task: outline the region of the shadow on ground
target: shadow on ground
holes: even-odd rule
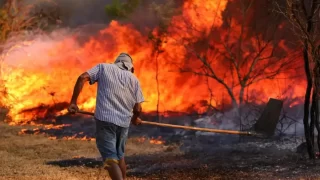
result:
[[[91,168],[97,168],[102,166],[102,161],[100,159],[96,158],[91,158],[79,157],[81,158],[76,158],[63,160],[51,161],[46,162],[47,165],[50,165],[62,167],[77,167],[81,166]]]

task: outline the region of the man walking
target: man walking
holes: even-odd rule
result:
[[[139,81],[133,74],[134,70],[132,59],[129,54],[123,53],[119,55],[113,64],[102,63],[97,65],[79,76],[75,85],[70,105],[68,111],[75,114],[78,110],[77,99],[82,89],[85,82],[89,80],[90,86],[96,82],[98,83],[95,113],[96,131],[96,141],[97,147],[102,157],[104,163],[104,167],[108,170],[110,177],[114,180],[124,180],[126,177],[126,166],[124,158],[125,144],[127,139],[130,122],[135,125],[141,124],[141,121],[139,117],[142,109],[141,104],[144,100]]]

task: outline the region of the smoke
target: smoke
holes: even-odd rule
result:
[[[63,53],[56,53],[52,52],[52,50],[58,47],[63,42],[65,48],[76,49],[80,48],[79,44],[71,38],[70,39],[71,35],[77,34],[69,29],[57,29],[49,34],[43,35],[44,34],[33,35],[28,37],[29,41],[21,41],[21,39],[25,39],[21,36],[13,37],[8,41],[6,45],[6,49],[4,59],[7,65],[11,66],[20,67],[26,70],[29,69],[34,69],[41,68],[50,69],[50,62],[54,61],[58,61],[65,60],[65,58],[60,58],[68,56],[67,51]],[[53,58],[53,53],[55,54]],[[83,59],[82,57],[78,59]],[[74,54],[71,56],[75,56]]]
[[[7,40],[4,46],[5,52],[10,55],[4,56],[4,59],[8,65],[20,66],[24,68],[41,67],[47,68],[49,61],[55,60],[59,61],[59,55],[54,58],[48,55],[49,50],[55,47],[65,39],[72,39],[72,47],[73,45],[75,50],[84,44],[93,37],[99,34],[99,31],[107,28],[113,19],[107,16],[105,9],[105,5],[112,3],[112,0],[92,0],[88,1],[68,0],[22,0],[22,6],[32,5],[33,9],[32,13],[43,12],[55,12],[57,16],[61,22],[60,24],[46,33],[39,34],[38,31],[24,31],[19,33],[11,34],[10,38]],[[158,25],[158,20],[151,5],[155,3],[161,5],[171,0],[160,1],[162,0],[156,0],[154,1],[141,1],[140,5],[129,17],[122,19],[117,19],[118,22],[125,24],[132,24],[135,30],[139,31],[145,35],[148,33]],[[27,61],[35,55],[41,55],[41,62],[38,57],[36,62],[28,63]],[[177,7],[181,5],[183,1],[177,1],[175,4]],[[0,4],[5,3],[5,0],[1,0]],[[85,59],[85,57],[79,57],[79,59]]]
[[[35,0],[24,0],[26,4],[34,5],[38,9],[43,9],[44,11],[49,10],[55,9],[59,14],[64,26],[73,27],[77,27],[82,25],[91,24],[107,24],[109,20],[105,12],[105,7],[107,4],[112,2],[112,0],[92,0],[88,1],[68,0],[57,0],[53,1]]]
[[[284,102],[277,126],[275,130],[275,135],[277,136],[281,135],[282,136],[304,136],[303,117],[303,104],[298,104],[294,106],[290,106],[290,102],[284,101]],[[210,116],[205,116],[194,120],[195,124],[199,127],[216,129],[233,130],[239,130],[240,126],[239,127],[240,119],[237,108],[233,108],[222,112],[218,112]],[[255,122],[259,119],[262,114],[262,112],[266,105],[259,105],[249,104],[245,105],[241,108],[242,130],[246,131],[247,130],[254,129]],[[203,132],[197,132],[196,134],[200,135],[213,136],[218,134]]]
[[[51,34],[58,34],[62,32],[65,37],[68,33],[70,36],[77,35],[77,41],[81,45],[89,40],[93,36],[99,34],[99,31],[107,28],[112,20],[116,20],[122,24],[130,24],[138,31],[144,35],[146,35],[156,27],[158,26],[160,21],[155,12],[153,5],[162,5],[171,0],[167,0],[141,1],[140,5],[128,17],[120,19],[113,19],[107,15],[105,8],[108,4],[112,3],[112,0],[92,0],[88,1],[68,0],[22,0],[22,7],[33,6],[31,13],[35,13],[38,15],[44,13],[48,16],[52,16],[50,21],[48,23],[49,31],[54,32]],[[11,46],[13,41],[23,41],[37,37],[38,41],[40,39],[37,31],[30,31],[28,32],[22,32],[18,37],[17,34],[12,34],[10,39],[6,45],[7,48]],[[177,8],[182,5],[183,1],[177,1],[173,3],[174,7],[171,8]],[[0,0],[0,4],[5,2],[5,0]],[[56,22],[51,20],[56,18]],[[46,37],[42,40],[46,41]],[[126,2],[125,0],[121,2]]]
[[[113,18],[108,17],[105,9],[106,5],[111,4],[113,0],[88,0],[84,1],[72,0],[57,0],[53,1],[49,0],[24,0],[26,4],[30,4],[35,5],[36,9],[43,9],[44,11],[53,10],[57,11],[63,24],[62,26],[65,27],[76,28],[81,26],[85,26],[89,24],[101,24],[108,25]],[[132,24],[138,29],[144,30],[146,27],[150,28],[154,28],[157,24],[155,23],[157,18],[154,12],[150,6],[155,3],[161,5],[171,0],[155,0],[153,1],[141,1],[141,3],[129,17],[122,19],[116,19],[119,21]],[[174,3],[178,6],[177,7],[181,6],[182,2],[178,1]],[[126,2],[126,0],[121,0],[121,2]]]

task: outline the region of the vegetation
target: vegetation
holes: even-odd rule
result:
[[[161,94],[160,93],[159,74],[160,72],[159,67],[159,63],[158,58],[160,54],[164,52],[164,50],[162,47],[165,42],[166,44],[167,33],[167,29],[170,23],[171,17],[178,12],[177,9],[174,8],[175,4],[173,0],[170,0],[163,4],[158,4],[154,2],[150,3],[149,7],[154,14],[155,15],[158,27],[156,32],[152,30],[149,32],[148,41],[152,42],[153,48],[152,56],[155,63],[155,71],[156,75],[155,76],[157,87],[157,108],[156,106],[157,112],[158,122],[160,122],[160,111],[159,113],[160,105],[160,98]],[[136,10],[141,3],[141,0],[129,0],[123,4],[118,0],[113,0],[113,2],[106,6],[106,11],[108,16],[112,18],[118,19],[122,19],[126,18]]]
[[[107,15],[113,18],[126,18],[132,13],[133,13],[135,9],[139,6],[140,2],[140,0],[127,0],[127,2],[124,2],[124,3],[119,0],[112,0],[112,3],[107,5],[106,6],[105,8]]]
[[[0,43],[4,43],[6,41],[10,34],[19,33],[23,31],[30,30],[48,30],[47,28],[51,25],[56,25],[60,23],[58,14],[55,8],[51,10],[45,11],[42,9],[37,10],[35,6],[31,5],[25,5],[22,0],[6,0],[4,4],[0,9]]]
[[[275,145],[266,144],[267,150],[260,143],[256,148],[251,144],[243,144],[233,147],[221,149],[221,147],[210,144],[206,141],[201,142],[195,136],[188,144],[185,144],[187,152],[181,147],[151,144],[147,142],[141,143],[136,139],[129,137],[126,147],[126,159],[128,166],[128,180],[161,179],[179,180],[184,179],[236,179],[278,179],[316,179],[319,175],[318,167],[303,163],[303,161],[297,161],[300,156],[289,150],[275,149]],[[0,153],[1,157],[0,162],[0,179],[36,180],[87,179],[108,179],[108,174],[101,170],[101,161],[98,160],[99,155],[94,141],[68,140],[50,140],[47,135],[40,134],[36,135],[18,135],[22,126],[10,126],[0,122]],[[25,128],[42,128],[38,126],[32,127],[24,127]],[[145,135],[146,131],[139,132]],[[54,128],[50,131],[54,133]]]

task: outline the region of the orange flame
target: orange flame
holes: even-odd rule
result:
[[[137,138],[137,142],[142,143],[144,143],[146,139],[145,137],[139,137],[141,138]]]
[[[13,124],[31,121],[32,117],[40,114],[28,113],[21,113],[22,110],[37,107],[41,105],[54,105],[58,102],[69,102],[77,76],[100,62],[113,62],[116,56],[121,52],[129,52],[133,58],[137,76],[140,80],[146,101],[143,106],[144,111],[154,111],[157,106],[157,88],[155,78],[155,70],[152,53],[152,45],[148,38],[128,24],[123,25],[116,21],[112,21],[105,29],[100,31],[98,35],[90,38],[87,42],[81,45],[78,43],[76,34],[72,36],[62,30],[52,34],[54,40],[47,38],[37,39],[20,44],[3,55],[4,61],[1,67],[1,78],[5,81],[4,88],[8,95],[0,103],[11,107],[9,114],[13,119]],[[209,1],[195,0],[186,0],[183,5],[183,11],[181,15],[174,16],[170,22],[176,26],[168,28],[168,41],[161,46],[165,51],[158,56],[160,70],[159,74],[160,90],[160,111],[185,111],[192,105],[202,100],[210,100],[210,94],[206,85],[201,78],[178,73],[176,67],[172,62],[177,63],[183,62],[187,52],[184,46],[176,43],[187,37],[196,41],[203,30],[208,33],[212,26],[219,27],[223,24],[222,14],[229,0],[213,0]],[[281,88],[287,87],[286,80],[264,80],[249,87],[260,102],[267,101],[269,97],[277,97]],[[95,102],[96,86],[86,86],[78,100],[79,108],[90,111],[94,110]],[[209,80],[215,95],[212,105],[216,106],[225,100],[225,89],[214,80]],[[291,89],[290,95],[294,98],[303,96],[304,88],[303,80],[295,83],[295,87]],[[201,31],[191,33],[186,31],[190,26]],[[63,114],[67,110],[60,109],[56,114]],[[239,33],[236,27],[233,34]],[[153,33],[158,33],[156,28]],[[199,111],[205,111],[199,107]],[[176,31],[177,27],[182,30]],[[225,71],[221,66],[220,70]]]
[[[61,138],[63,140],[73,140],[90,141],[95,141],[95,138],[85,136],[81,137],[77,137],[78,135],[82,135],[84,133],[82,132],[75,134],[71,136],[65,136]],[[31,134],[36,135],[43,134],[41,135],[46,135],[46,133],[44,132],[40,132],[40,129],[39,128],[35,128],[31,130],[25,129],[21,129],[20,132],[17,133],[20,135]],[[57,136],[49,136],[48,139],[53,140],[59,139]],[[53,129],[57,129],[59,127],[52,127]]]
[[[159,144],[164,144],[165,143],[164,139],[163,141],[161,136],[159,136],[159,137],[155,139],[156,138],[151,138],[149,142],[152,144],[156,144],[161,145]]]
[[[161,136],[157,137],[158,138],[151,137],[151,139],[144,137],[140,137],[136,139],[137,142],[142,143],[149,142],[151,144],[155,144],[160,145],[165,143],[165,142],[162,138]],[[149,139],[149,141],[146,140]]]

